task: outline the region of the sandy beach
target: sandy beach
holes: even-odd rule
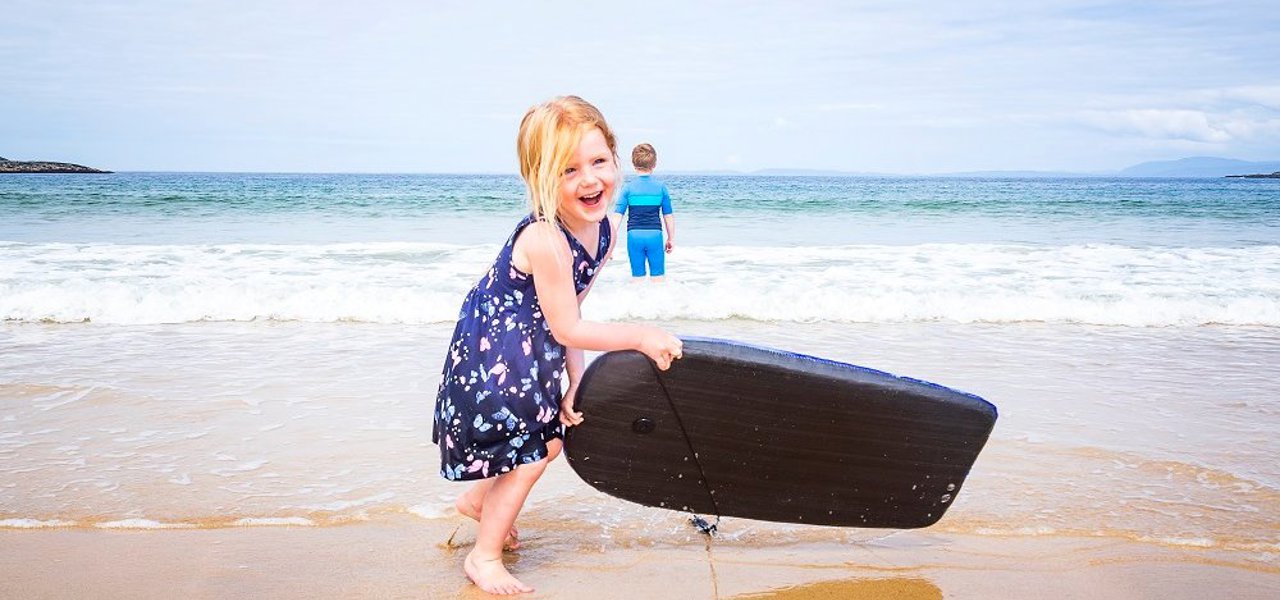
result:
[[[863,543],[790,543],[774,545],[754,539],[746,543],[676,534],[670,542],[630,546],[600,543],[600,532],[586,527],[575,540],[558,539],[548,544],[531,523],[526,549],[509,555],[507,565],[538,591],[523,597],[565,599],[732,598],[786,600],[852,599],[987,599],[991,598],[1192,599],[1215,595],[1243,599],[1270,599],[1280,590],[1280,567],[1273,563],[1246,563],[1203,549],[1177,549],[1109,539],[1001,537],[905,532]],[[427,522],[405,518],[344,526],[313,528],[282,527],[164,531],[92,531],[78,530],[0,531],[0,596],[7,598],[489,598],[467,581],[458,569],[474,529],[460,517]],[[445,543],[458,530],[453,547]]]
[[[1001,420],[952,510],[933,528],[905,531],[809,527],[726,518],[710,541],[687,524],[688,515],[626,503],[590,489],[559,461],[535,489],[521,520],[526,546],[508,557],[510,569],[538,589],[533,598],[1199,598],[1216,593],[1235,598],[1272,598],[1280,588],[1278,551],[1280,496],[1272,485],[1275,418],[1268,402],[1276,384],[1256,370],[1279,344],[1266,329],[1137,330],[1087,327],[875,326],[678,322],[665,325],[689,334],[737,337],[928,377],[981,393],[1001,407]],[[4,447],[12,475],[0,487],[0,598],[468,598],[485,596],[464,579],[460,566],[475,529],[449,506],[460,488],[439,478],[419,392],[433,383],[412,381],[437,357],[412,350],[440,346],[448,333],[443,327],[194,324],[128,330],[59,325],[8,325],[5,338],[13,377],[52,381],[55,371],[91,379],[112,378],[114,395],[84,398],[9,384]],[[142,389],[187,399],[163,410]],[[49,353],[63,357],[57,367],[33,358]],[[117,359],[101,361],[103,344],[110,344]],[[1219,368],[1206,373],[1193,368],[1212,359]],[[1231,398],[1219,399],[1222,386],[1235,386]]]

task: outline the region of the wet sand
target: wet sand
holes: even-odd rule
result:
[[[979,393],[1000,406],[1002,418],[950,512],[935,526],[917,531],[849,530],[726,519],[710,542],[689,527],[683,514],[625,503],[591,490],[561,461],[553,464],[520,516],[526,546],[509,557],[509,568],[538,591],[528,598],[778,598],[974,598],[1280,598],[1280,472],[1276,471],[1279,339],[1271,328],[1129,328],[950,325],[863,326],[675,323],[677,332],[747,340],[913,375]],[[198,324],[160,327],[11,326],[2,331],[0,349],[9,362],[0,394],[0,598],[487,598],[464,578],[460,567],[475,531],[449,508],[460,488],[441,479],[425,422],[445,327]]]
[[[861,544],[807,543],[762,546],[760,540],[676,536],[674,543],[604,545],[595,542],[593,532],[584,530],[576,541],[559,535],[542,540],[535,525],[526,525],[526,549],[507,556],[508,567],[537,591],[521,597],[567,599],[648,598],[817,600],[832,598],[931,599],[1050,598],[1124,599],[1275,598],[1280,592],[1280,566],[1263,562],[1250,564],[1214,551],[1094,538],[1044,537],[999,537],[933,533],[929,530],[890,533]],[[489,598],[465,579],[459,566],[473,539],[474,527],[459,517],[425,520],[406,516],[333,527],[264,527],[137,531],[110,531],[79,529],[0,530],[0,598]]]

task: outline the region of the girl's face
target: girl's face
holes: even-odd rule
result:
[[[581,141],[562,175],[559,191],[558,216],[571,229],[602,221],[607,215],[609,201],[612,197],[618,173],[614,158],[602,132],[597,128],[592,128]]]

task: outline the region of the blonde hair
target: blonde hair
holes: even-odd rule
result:
[[[648,143],[641,143],[633,148],[631,156],[633,166],[639,170],[652,171],[656,165],[656,151],[652,145]]]
[[[532,211],[536,218],[558,225],[559,186],[565,170],[583,137],[593,128],[598,128],[604,136],[616,166],[617,162],[616,138],[600,111],[590,103],[577,96],[561,96],[531,107],[522,119],[517,138],[517,148],[521,175],[527,186]]]

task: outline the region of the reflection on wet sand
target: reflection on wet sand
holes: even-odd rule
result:
[[[917,578],[878,578],[832,581],[826,581],[795,587],[789,587],[763,592],[734,596],[734,600],[824,600],[829,599],[852,600],[942,600],[942,591],[928,580]]]

